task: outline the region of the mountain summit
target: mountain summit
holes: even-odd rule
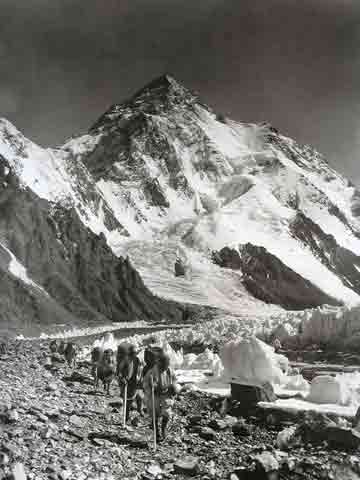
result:
[[[43,149],[27,139],[8,121],[0,121],[0,267],[2,271],[0,325],[12,326],[15,331],[41,329],[48,323],[87,325],[134,319],[179,320],[184,314],[184,306],[207,307],[243,318],[255,318],[281,313],[283,309],[298,310],[325,305],[354,305],[360,301],[360,235],[359,216],[360,194],[351,183],[331,168],[323,157],[311,147],[299,145],[269,126],[236,122],[214,112],[172,77],[165,75],[153,81],[124,103],[114,105],[100,117],[87,134],[72,139],[58,149]]]
[[[95,133],[100,132],[114,125],[117,120],[121,122],[132,113],[143,114],[163,114],[178,105],[185,104],[192,104],[198,101],[198,96],[187,89],[172,76],[165,74],[153,80],[126,101],[120,104],[114,104],[105,112],[91,128],[89,133]]]

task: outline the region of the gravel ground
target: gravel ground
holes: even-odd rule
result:
[[[240,478],[268,478],[248,476],[257,455],[264,454],[279,464],[277,478],[292,479],[359,479],[359,451],[330,450],[325,443],[318,445],[307,442],[301,442],[289,451],[281,451],[276,445],[276,438],[283,425],[267,425],[256,417],[240,419],[231,416],[221,417],[216,408],[214,398],[197,392],[184,391],[178,395],[167,439],[154,452],[149,419],[140,417],[134,411],[128,427],[123,428],[121,403],[117,384],[113,383],[110,396],[105,396],[102,391],[95,392],[91,381],[89,368],[85,365],[73,369],[62,363],[48,364],[49,349],[47,341],[37,342],[11,342],[7,353],[0,355],[0,478],[7,477],[18,461],[23,465],[28,479],[38,480],[44,479],[59,480],[187,478],[215,479]]]

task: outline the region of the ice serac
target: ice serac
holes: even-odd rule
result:
[[[285,382],[285,376],[281,368],[281,364],[282,356],[274,353],[273,348],[269,346],[260,340],[254,337],[251,337],[227,343],[221,349],[220,356],[224,366],[224,376],[231,381],[245,385],[255,385],[260,387],[267,382],[280,385]]]
[[[312,310],[308,310],[301,313],[300,335],[302,343],[307,344],[331,345],[338,349],[350,349],[358,352],[360,344],[360,309],[358,306],[353,308],[345,307],[339,309],[329,306],[325,306]]]

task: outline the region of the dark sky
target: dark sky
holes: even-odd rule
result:
[[[204,100],[216,109],[237,120],[250,121],[268,121],[299,141],[312,144],[325,154],[337,168],[360,183],[359,150],[360,102],[360,0],[0,0],[0,114],[8,118],[28,136],[44,145],[60,143],[69,136],[86,130],[110,104],[121,101],[153,78],[165,72],[170,72],[187,86],[200,92]]]

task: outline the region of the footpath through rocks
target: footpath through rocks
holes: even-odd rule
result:
[[[186,389],[177,396],[174,412],[167,439],[154,452],[149,419],[133,412],[126,428],[122,427],[122,405],[117,384],[112,384],[110,397],[94,390],[89,365],[81,364],[73,370],[55,356],[52,362],[48,362],[49,342],[10,342],[7,352],[0,353],[0,479],[32,480],[159,479],[226,479],[239,480],[255,478],[292,479],[358,479],[360,473],[358,444],[334,447],[322,440],[306,434],[301,440],[283,436],[280,444],[278,434],[285,428],[292,432],[289,422],[275,422],[256,413],[248,418],[238,417],[236,408],[229,403],[226,415],[222,399]]]

